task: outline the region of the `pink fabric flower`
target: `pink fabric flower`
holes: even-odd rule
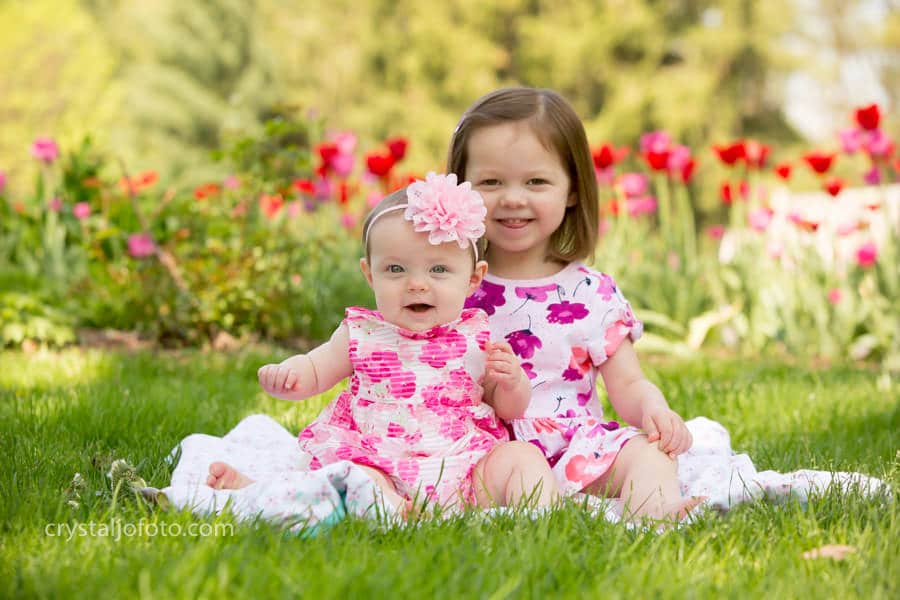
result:
[[[484,234],[486,210],[482,197],[472,189],[469,182],[457,183],[456,174],[440,175],[430,172],[424,181],[419,180],[411,184],[408,189],[408,204],[403,217],[413,222],[416,231],[429,233],[429,242],[435,245],[456,240],[461,248],[465,248]]]
[[[874,265],[877,260],[878,252],[876,245],[871,241],[867,241],[858,248],[856,253],[856,257],[858,265],[865,268]]]
[[[543,286],[521,287],[516,287],[514,291],[516,296],[523,299],[529,299],[541,302],[546,301],[549,293],[557,292],[557,284],[549,284]]]
[[[39,137],[34,140],[31,147],[31,152],[32,156],[48,164],[53,162],[59,157],[59,149],[57,144],[52,138],[46,137]]]
[[[74,216],[79,220],[83,220],[89,217],[91,213],[91,208],[88,202],[79,202],[74,205],[72,211]]]
[[[129,254],[135,258],[144,258],[153,255],[156,250],[156,246],[150,235],[146,233],[137,233],[129,236],[127,241]]]
[[[420,360],[436,369],[444,367],[449,361],[457,359],[465,354],[467,342],[466,338],[460,333],[456,331],[450,331],[444,336],[438,339],[431,340],[426,343],[423,348],[420,356]]]

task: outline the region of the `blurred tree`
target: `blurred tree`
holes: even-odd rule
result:
[[[122,90],[114,81],[116,62],[107,40],[97,36],[93,21],[74,0],[7,0],[0,3],[0,79],[0,171],[7,173],[9,187],[20,192],[30,186],[35,162],[29,152],[30,143],[38,136],[50,136],[57,139],[63,150],[72,150],[88,132],[101,144],[107,141],[107,125],[114,119],[119,107]]]
[[[223,139],[230,131],[248,131],[258,127],[279,100],[272,52],[267,48],[258,2],[251,0],[207,0],[203,2],[116,0],[82,0],[102,25],[109,39],[121,52],[121,76],[126,90],[122,124],[112,137],[117,151],[135,167],[162,165],[169,176],[190,183],[221,175],[210,159],[210,151],[220,146]]]
[[[413,161],[442,156],[455,122],[469,102],[496,87],[517,83],[558,89],[572,101],[585,120],[591,139],[613,138],[620,143],[634,142],[644,130],[666,127],[681,141],[697,144],[732,135],[790,138],[793,134],[781,116],[778,75],[791,63],[784,50],[773,42],[790,26],[792,17],[785,3],[772,0],[675,1],[503,0],[488,3],[475,0],[456,0],[428,5],[410,0],[374,0],[364,3],[341,0],[311,0],[301,15],[288,2],[276,2],[272,11],[278,26],[273,33],[284,48],[288,95],[323,111],[330,122],[384,136],[401,130],[425,147],[413,150]]]

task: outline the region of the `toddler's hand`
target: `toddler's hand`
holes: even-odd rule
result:
[[[687,451],[692,445],[693,439],[682,418],[674,411],[667,407],[661,406],[655,406],[644,411],[641,427],[647,432],[649,442],[658,442],[659,449],[667,454],[673,459],[678,455]]]
[[[283,364],[269,364],[262,367],[258,370],[258,379],[260,384],[266,392],[272,395],[293,391],[299,381],[299,375],[295,370]]]
[[[487,341],[486,346],[487,360],[485,374],[485,379],[493,382],[508,390],[512,390],[520,381],[524,374],[519,360],[508,343],[504,342],[493,342]]]

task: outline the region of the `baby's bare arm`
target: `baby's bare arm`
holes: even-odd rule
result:
[[[258,370],[259,381],[264,390],[271,395],[284,400],[302,400],[328,390],[352,373],[352,366],[348,357],[349,336],[346,326],[342,324],[334,333],[329,341],[307,353],[293,356],[280,363],[265,365]]]
[[[506,420],[518,418],[524,415],[531,398],[531,387],[529,379],[522,368],[518,358],[512,351],[511,347],[506,342],[489,342],[486,348],[487,358],[485,377],[485,388],[484,401],[492,407],[500,418]]]

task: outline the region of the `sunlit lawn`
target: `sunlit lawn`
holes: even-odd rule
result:
[[[591,518],[575,507],[531,520],[522,515],[488,520],[473,516],[386,531],[360,521],[344,521],[314,538],[302,539],[262,523],[234,525],[229,519],[198,519],[188,514],[147,510],[133,501],[113,503],[104,472],[113,458],[128,458],[152,486],[166,486],[172,468],[164,459],[181,438],[198,431],[221,436],[246,415],[264,411],[294,432],[315,415],[328,398],[293,404],[264,397],[255,384],[256,367],[276,354],[133,354],[74,350],[51,354],[0,353],[0,596],[139,596],[143,597],[300,596],[317,598],[394,597],[592,597],[831,597],[900,598],[898,492],[872,500],[830,492],[809,505],[745,505],[723,517],[711,515],[688,527],[659,534],[643,533]],[[897,490],[900,441],[900,394],[896,383],[889,391],[877,390],[874,373],[845,367],[811,370],[776,363],[704,359],[689,363],[650,361],[645,369],[683,415],[713,417],[729,429],[735,449],[750,453],[759,468],[786,471],[802,468],[860,471],[888,480]],[[201,537],[146,534],[116,538],[78,534],[70,540],[47,534],[48,526],[114,522],[164,525],[219,524],[232,526],[231,535]],[[826,544],[849,544],[858,549],[844,561],[802,559],[802,552]],[[65,490],[76,471],[85,477],[88,487],[78,508],[67,506]]]

